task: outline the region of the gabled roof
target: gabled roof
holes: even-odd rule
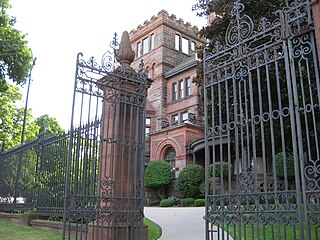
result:
[[[171,77],[188,69],[197,65],[198,61],[196,57],[196,54],[194,54],[188,58],[166,73],[165,74],[165,78],[167,78]]]

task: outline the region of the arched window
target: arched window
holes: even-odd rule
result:
[[[146,74],[149,79],[150,77],[150,73],[151,75],[150,70],[149,66],[148,65],[146,68]]]
[[[173,147],[168,147],[166,151],[164,157],[167,162],[169,162],[169,163],[172,169],[173,168],[175,167],[175,165],[176,152],[175,149]]]

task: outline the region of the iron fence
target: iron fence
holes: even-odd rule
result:
[[[288,2],[285,8],[277,12],[273,21],[263,18],[255,25],[250,17],[244,14],[244,6],[240,1],[236,1],[232,10],[232,18],[226,34],[224,43],[218,42],[204,54],[205,107],[206,175],[206,204],[207,239],[319,239],[320,218],[319,151],[320,82],[312,16],[309,1],[296,0]]]

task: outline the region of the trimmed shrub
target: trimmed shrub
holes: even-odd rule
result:
[[[183,207],[192,206],[193,206],[194,202],[194,199],[192,198],[183,198],[185,199],[181,199],[181,204]]]
[[[221,167],[222,165],[222,169],[223,177],[226,178],[228,177],[229,169],[229,164],[226,162],[215,162],[215,164],[213,164],[209,165],[209,176],[212,177],[213,177],[213,166],[215,166],[215,177],[220,177],[222,176],[221,171]],[[232,166],[230,166],[230,171],[232,171]]]
[[[201,184],[204,182],[204,170],[202,166],[195,164],[191,164],[187,166],[180,172],[178,179],[177,186],[177,188],[179,191],[184,197],[188,197],[193,198],[197,197],[201,194],[200,189]]]
[[[172,176],[171,169],[170,165],[166,162],[162,160],[157,160],[149,163],[145,170],[144,180],[145,186],[149,187],[155,190],[160,199],[163,199],[165,195],[165,187],[172,182]]]
[[[194,206],[197,207],[201,207],[205,206],[205,199],[196,199],[194,202]]]
[[[164,199],[160,201],[160,207],[170,207],[174,205],[175,201],[172,199]]]
[[[276,172],[276,176],[279,178],[284,178],[284,159],[283,152],[281,152],[275,155]],[[294,158],[292,154],[287,154],[286,161],[287,176],[288,178],[292,178],[295,176],[294,169]]]

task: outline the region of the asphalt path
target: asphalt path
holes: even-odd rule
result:
[[[168,208],[154,207],[144,207],[145,216],[159,225],[162,229],[162,235],[160,240],[199,240],[205,239],[205,222],[203,218],[205,211],[205,207],[172,207]]]
[[[162,235],[159,240],[205,240],[205,222],[203,218],[205,214],[205,207],[171,207],[167,208],[155,207],[145,207],[144,210],[145,216],[157,224],[162,228]],[[225,239],[226,240],[233,240],[228,234],[220,229],[218,235],[218,231],[211,233],[210,239],[215,240]],[[222,236],[224,233],[224,237]]]

